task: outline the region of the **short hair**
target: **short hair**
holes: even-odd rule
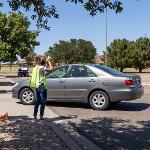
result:
[[[46,57],[45,56],[41,56],[40,64],[43,65],[47,64],[46,63]]]
[[[34,57],[34,60],[35,64],[39,64],[41,61],[41,55],[38,55]]]

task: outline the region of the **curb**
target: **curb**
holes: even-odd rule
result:
[[[52,128],[55,132],[63,141],[71,150],[103,150],[95,144],[89,140],[84,136],[79,134],[76,130],[72,125],[67,123],[63,118],[61,120],[61,116],[58,115],[51,110],[46,107],[45,111],[49,112],[49,114],[54,113],[52,114],[54,118],[60,118],[60,120],[56,121],[48,121],[48,123]]]
[[[70,149],[71,150],[82,150],[68,135],[68,133],[66,133],[62,130],[60,128],[57,124],[52,122],[53,121],[48,121],[48,126],[49,124],[52,129],[59,137]]]

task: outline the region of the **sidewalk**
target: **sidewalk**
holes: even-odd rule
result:
[[[82,150],[101,150],[97,146],[83,136],[78,133],[73,127],[66,123],[67,122],[66,120],[74,117],[75,116],[70,116],[66,117],[62,116],[59,116],[52,111],[46,107],[44,117],[46,118],[42,121],[38,120],[39,121],[35,121],[33,118],[33,112],[34,106],[32,105],[22,105],[19,100],[11,98],[11,92],[12,86],[10,86],[12,82],[11,81],[11,80],[1,76],[0,81],[0,114],[5,114],[3,113],[8,112],[9,117],[7,119],[11,121],[8,124],[0,123],[0,146],[1,150],[11,149],[14,150]]]
[[[0,91],[4,91],[0,93],[0,114],[5,114],[3,113],[8,112],[9,117],[8,118],[9,122],[7,123],[0,123],[0,149],[3,150],[9,149],[16,150],[69,150],[73,150],[74,148],[78,149],[78,146],[62,132],[61,136],[57,134],[60,130],[54,127],[55,123],[50,120],[53,119],[57,121],[61,119],[52,112],[52,111],[45,109],[45,120],[41,121],[39,120],[35,121],[32,115],[34,106],[29,106],[20,104],[19,100],[13,99],[11,97],[11,92],[12,86],[8,86],[4,84],[4,86],[0,86]],[[9,83],[10,81],[5,78],[0,78],[0,83],[5,83],[3,82]],[[64,140],[68,138],[68,141]]]

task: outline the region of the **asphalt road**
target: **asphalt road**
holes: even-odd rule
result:
[[[124,149],[133,150],[142,150],[142,149],[146,150],[150,149],[150,91],[150,80],[149,78],[150,74],[142,74],[142,82],[145,88],[145,93],[143,97],[137,100],[125,102],[121,102],[120,104],[112,105],[109,110],[103,111],[92,110],[88,104],[74,103],[47,102],[47,107],[55,112],[55,113],[68,118],[73,115],[75,117],[66,120],[69,124],[73,125],[78,132],[86,137],[94,143],[100,147],[105,150],[120,150]],[[14,82],[16,82],[19,80],[23,80],[18,78],[13,78]]]

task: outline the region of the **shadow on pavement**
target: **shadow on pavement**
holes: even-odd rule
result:
[[[0,82],[0,86],[12,86],[16,83],[9,82]]]
[[[75,108],[79,108],[90,109],[90,108],[89,104],[85,103],[71,102],[54,102],[48,101],[47,104],[47,106],[51,106],[60,107],[66,107]]]
[[[65,150],[69,150],[69,149],[56,134],[49,125],[48,122],[49,119],[48,118],[43,121],[36,121],[31,118],[28,118],[28,116],[9,116],[8,120],[9,119],[11,123],[7,125],[0,126],[0,148],[5,149],[28,149],[41,150],[39,149],[47,150],[52,149]]]
[[[149,108],[150,106],[150,104],[146,103],[136,103],[126,102],[122,102],[118,104],[115,104],[111,105],[107,111],[110,110],[114,110],[129,111],[142,111]],[[85,103],[69,102],[52,102],[48,101],[47,104],[47,106],[62,107],[76,108],[91,109],[93,109],[88,105],[90,104]]]
[[[116,104],[110,105],[112,106],[108,109],[110,110],[114,110],[129,111],[142,111],[148,109],[150,106],[150,104],[146,103],[138,103],[132,102],[134,103],[128,102],[122,102],[118,104]]]
[[[75,127],[79,133],[86,137],[94,143],[99,146],[104,150],[122,150],[126,149],[131,150],[139,150],[143,149],[148,150],[150,147],[150,121],[145,121],[137,122],[134,124],[131,123],[130,120],[119,119],[115,118],[109,118],[103,117],[105,118],[94,118],[86,120],[87,119],[82,119],[80,123],[79,124],[71,123],[71,122],[69,123]]]
[[[8,93],[12,92],[12,90],[0,90],[0,94]]]
[[[18,76],[16,75],[6,75],[7,78],[18,78]]]
[[[21,101],[17,101],[19,102],[15,102],[18,104],[22,104]]]
[[[0,81],[0,94],[8,93],[12,92],[12,85],[13,87],[15,83],[8,81]],[[7,87],[7,88],[6,89],[6,87]]]

